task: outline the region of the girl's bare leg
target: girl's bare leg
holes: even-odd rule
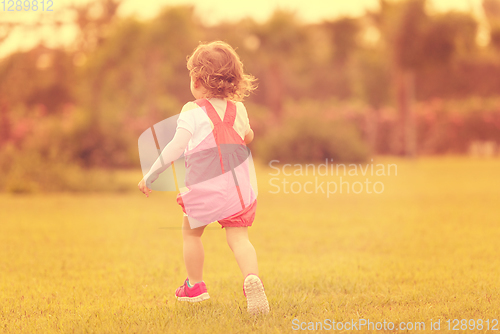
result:
[[[249,274],[253,274],[258,275],[258,266],[256,252],[248,237],[248,227],[225,227],[226,231],[226,238],[229,246],[233,252],[237,261],[244,278]]]
[[[193,229],[191,229],[188,221],[188,217],[184,216],[183,221],[182,233],[183,237],[183,255],[186,269],[190,284],[194,284],[203,280],[204,249],[201,239],[205,226]]]

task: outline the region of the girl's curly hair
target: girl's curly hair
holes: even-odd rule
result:
[[[187,67],[193,80],[198,79],[207,91],[206,98],[227,98],[234,101],[241,101],[250,94],[250,92],[257,88],[255,84],[256,78],[243,72],[243,65],[234,49],[227,43],[220,41],[215,41],[210,43],[201,43],[187,59]]]

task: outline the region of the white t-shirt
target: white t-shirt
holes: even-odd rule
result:
[[[202,142],[213,130],[214,126],[210,119],[204,110],[194,102],[188,102],[183,106],[177,122],[177,128],[183,128],[190,132],[193,135],[189,141],[187,149],[190,150],[194,148]],[[242,102],[236,102],[236,117],[233,127],[243,140],[250,129],[250,127],[248,115],[245,107]],[[212,98],[208,100],[212,105],[221,119],[223,121],[228,102],[224,99]]]

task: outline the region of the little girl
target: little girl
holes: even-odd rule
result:
[[[196,101],[185,104],[179,116],[175,135],[161,153],[162,164],[157,161],[139,184],[139,188],[148,198],[150,191],[150,186],[167,167],[184,153],[186,161],[186,178],[185,183],[188,190],[179,194],[177,200],[184,212],[183,227],[183,252],[187,275],[186,282],[175,291],[178,301],[200,302],[209,298],[206,286],[203,280],[204,251],[201,239],[205,226],[216,219],[226,231],[227,242],[234,254],[244,278],[243,291],[247,299],[247,309],[250,314],[269,313],[269,306],[262,282],[259,277],[256,252],[248,237],[248,226],[252,225],[256,210],[256,199],[248,178],[248,166],[245,162],[248,155],[246,145],[253,140],[254,134],[250,127],[247,112],[241,101],[255,88],[253,76],[244,74],[242,63],[233,48],[224,42],[217,41],[206,44],[200,44],[188,59],[187,65],[191,79],[191,91]]]

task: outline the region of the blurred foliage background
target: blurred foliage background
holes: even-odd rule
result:
[[[411,157],[427,154],[461,154],[498,155],[500,139],[500,0],[483,0],[483,6],[489,26],[489,44],[477,44],[478,21],[470,14],[459,11],[429,15],[424,0],[380,1],[380,10],[355,18],[345,17],[313,24],[302,23],[293,12],[278,10],[265,22],[259,23],[249,18],[236,22],[225,22],[205,27],[196,16],[194,8],[188,6],[166,7],[152,20],[117,17],[118,0],[99,0],[87,4],[68,7],[74,14],[78,35],[71,47],[55,49],[40,45],[28,51],[14,53],[0,60],[0,189],[12,192],[108,190],[110,173],[101,172],[125,168],[139,168],[137,141],[140,134],[150,126],[179,112],[183,104],[193,99],[190,92],[186,58],[201,41],[223,40],[235,47],[247,71],[258,78],[259,88],[246,102],[256,139],[251,147],[255,156],[265,162],[275,158],[285,162],[322,161],[326,158],[344,162],[364,162],[374,155],[399,155]],[[4,23],[0,43],[8,37],[9,25]]]

